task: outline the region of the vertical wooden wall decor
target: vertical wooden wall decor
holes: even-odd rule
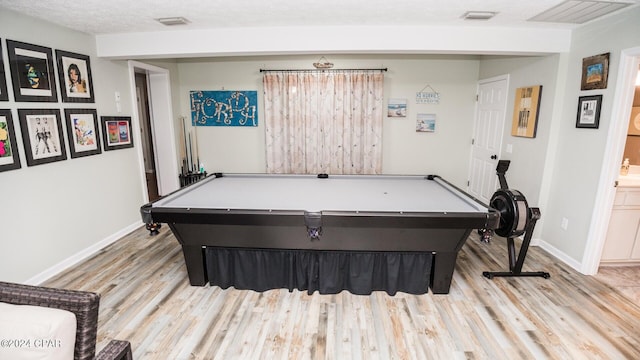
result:
[[[535,138],[537,129],[538,116],[542,89],[542,85],[538,85],[536,86],[524,87],[516,89],[514,105],[514,110],[511,135],[520,137]]]

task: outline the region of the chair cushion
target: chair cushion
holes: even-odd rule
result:
[[[75,314],[69,311],[44,307],[25,305],[16,305],[0,302],[0,359],[30,360],[35,359],[68,360],[73,359],[77,324]]]

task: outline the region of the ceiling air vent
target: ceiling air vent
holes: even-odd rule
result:
[[[599,1],[583,0],[569,0],[561,3],[527,20],[530,21],[581,24],[608,14],[633,4],[622,2]]]
[[[469,11],[464,14],[463,14],[462,18],[465,20],[488,20],[492,18],[497,14],[496,12],[484,11]]]
[[[164,18],[159,18],[155,20],[159,22],[162,24],[167,26],[182,25],[188,24],[189,22],[186,18],[182,17],[168,17]]]

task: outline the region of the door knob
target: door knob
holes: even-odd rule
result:
[[[497,154],[496,156],[495,154],[490,157],[492,159],[497,159]]]

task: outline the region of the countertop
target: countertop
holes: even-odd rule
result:
[[[640,165],[630,165],[629,171],[627,175],[619,175],[617,182],[618,182],[617,187],[640,187]]]

